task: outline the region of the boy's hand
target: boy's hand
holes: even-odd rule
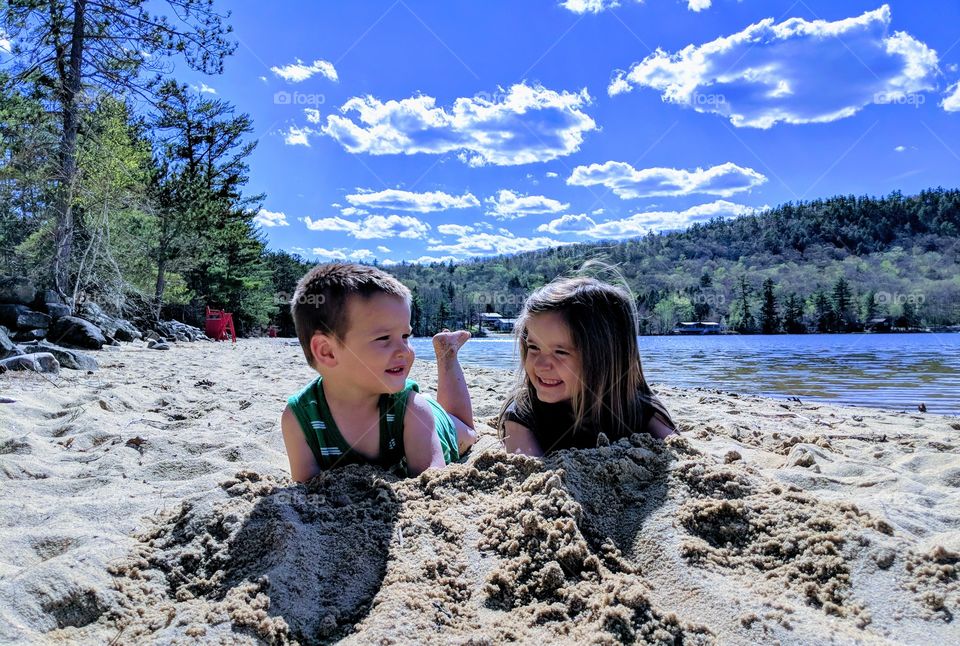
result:
[[[404,445],[408,468],[410,475],[418,475],[429,468],[443,468],[445,464],[442,447],[435,428],[435,420],[431,406],[416,391],[411,391],[408,398],[404,420]]]

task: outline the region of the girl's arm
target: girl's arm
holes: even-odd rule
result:
[[[307,442],[298,420],[288,405],[284,410],[281,417],[281,428],[284,442],[289,460],[292,479],[298,482],[306,482],[320,473],[321,470]]]
[[[645,430],[652,436],[659,439],[663,439],[670,435],[676,434],[675,429],[668,425],[659,415],[655,413],[651,417]]]
[[[507,420],[504,424],[504,433],[503,442],[505,449],[508,453],[519,453],[536,457],[541,457],[543,453],[536,439],[530,429],[516,422]]]

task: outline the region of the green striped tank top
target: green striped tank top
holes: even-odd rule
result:
[[[355,463],[370,463],[370,460],[353,449],[341,434],[333,418],[323,392],[322,377],[318,377],[288,399],[287,403],[299,422],[309,446],[320,468],[324,470]],[[402,476],[408,473],[404,449],[403,424],[407,401],[411,391],[420,392],[417,383],[408,379],[403,390],[397,393],[380,395],[379,404],[379,456],[373,463]],[[430,404],[434,415],[435,425],[443,450],[445,464],[460,459],[455,426],[449,414],[432,398],[426,396],[426,401]]]

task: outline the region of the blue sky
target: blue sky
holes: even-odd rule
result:
[[[841,194],[911,193],[937,184],[955,188],[960,172],[960,2],[943,0],[873,2],[810,0],[522,0],[365,0],[333,2],[226,2],[239,46],[222,76],[202,77],[180,67],[178,75],[253,116],[259,145],[252,158],[249,192],[267,194],[259,220],[271,248],[300,253],[308,258],[394,262],[454,259],[522,251],[580,241],[620,239],[681,227],[716,216],[731,217],[769,205]]]

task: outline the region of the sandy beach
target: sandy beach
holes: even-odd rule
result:
[[[438,644],[553,643],[959,643],[960,418],[775,400],[705,389],[657,389],[680,426],[681,436],[661,443],[636,435],[617,444],[538,459],[503,454],[490,427],[463,463],[402,481],[369,467],[347,467],[300,486],[290,481],[277,417],[287,396],[313,377],[298,347],[278,338],[224,343],[177,343],[162,353],[135,342],[96,355],[101,367],[92,373],[64,369],[57,378],[23,372],[0,375],[0,641],[8,643],[434,643]],[[512,377],[502,371],[466,369],[477,418],[492,423]],[[426,393],[435,392],[434,364],[420,356],[412,374]]]

